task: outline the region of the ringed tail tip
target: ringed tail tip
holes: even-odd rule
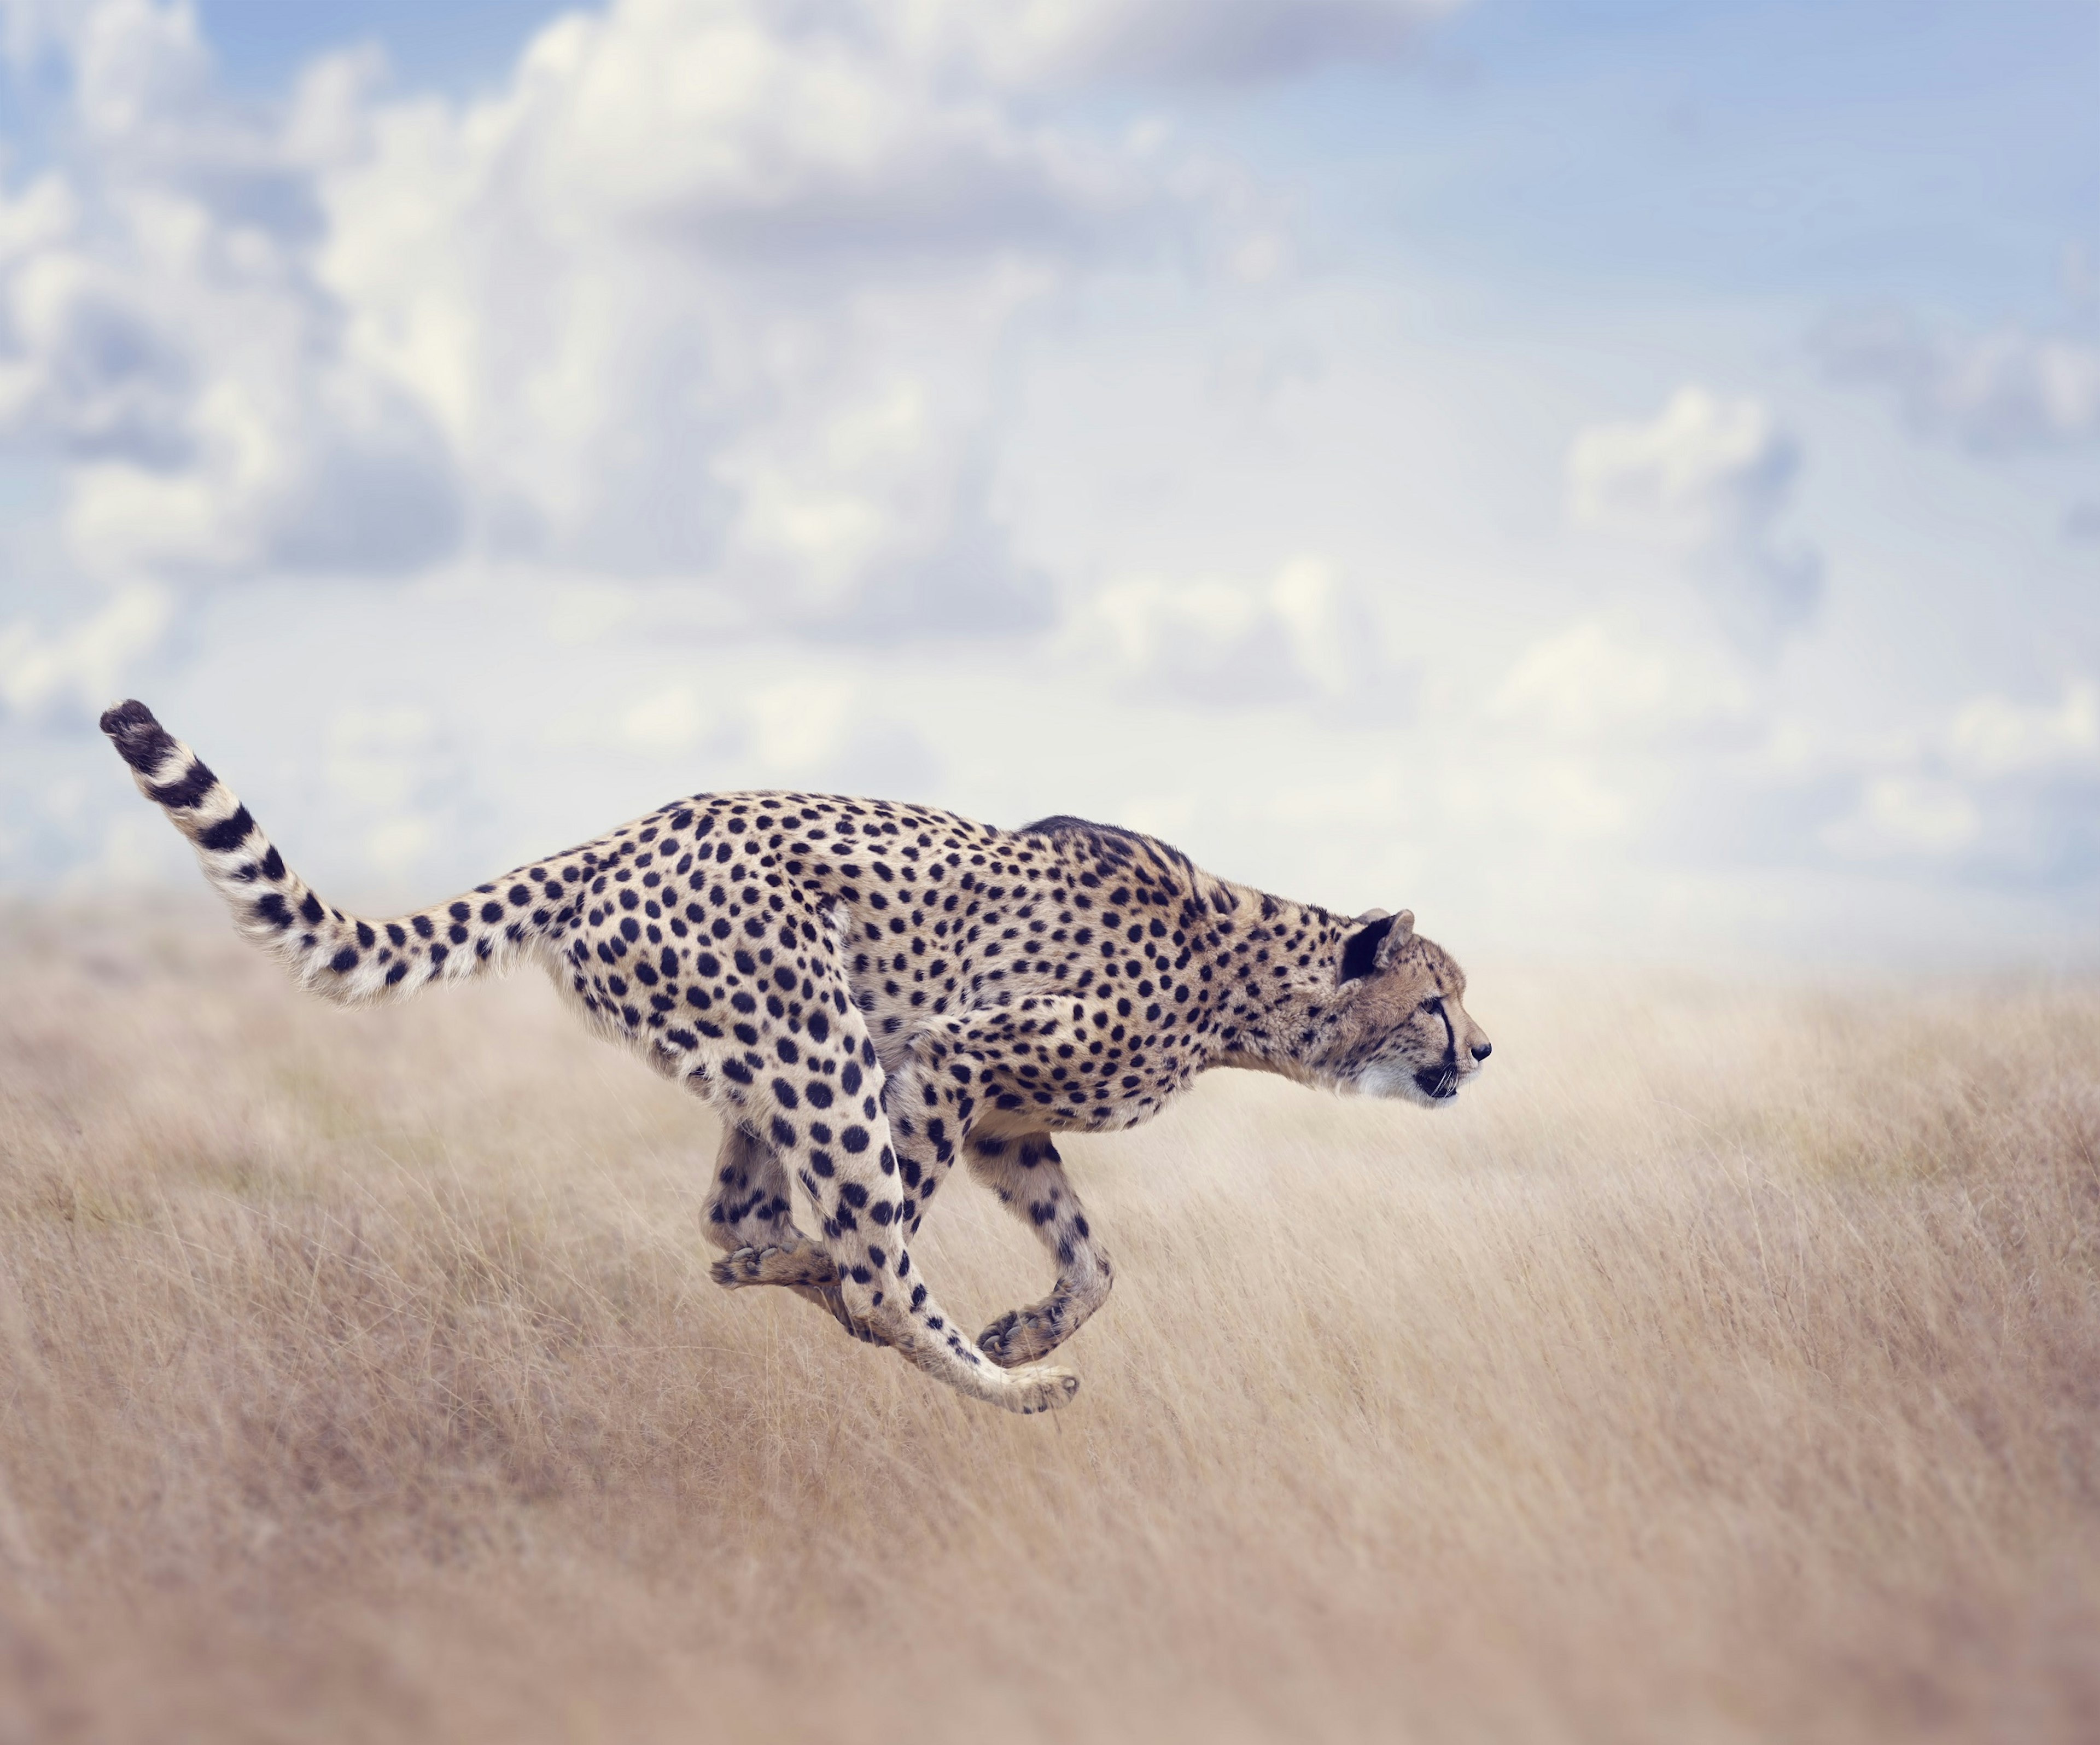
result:
[[[174,743],[145,704],[135,700],[128,700],[110,706],[99,718],[99,729],[112,739],[120,755],[132,769],[145,775],[157,771]]]

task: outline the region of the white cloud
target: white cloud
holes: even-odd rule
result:
[[[748,690],[739,700],[717,749],[719,756],[753,772],[753,780],[803,788],[907,795],[925,791],[940,762],[917,729],[898,718],[881,686],[871,686],[839,669],[816,669],[768,680]]]
[[[174,603],[165,590],[152,583],[137,583],[121,590],[98,612],[64,630],[47,636],[29,621],[18,621],[0,627],[0,698],[14,713],[36,716],[65,705],[95,714],[119,693],[126,670],[158,644],[172,616]]]
[[[110,816],[183,877],[186,862],[82,731],[154,634],[105,602],[142,574],[235,582],[180,591],[192,623],[147,696],[207,749],[316,876],[426,898],[680,792],[778,783],[927,797],[993,819],[1071,811],[1161,830],[1216,868],[1321,899],[1420,903],[1457,944],[1566,940],[1698,953],[1754,911],[1758,948],[1846,892],[1933,891],[1944,916],[1988,885],[2089,895],[2100,861],[2092,688],[1985,696],[1934,652],[1957,638],[2005,671],[2023,656],[1988,642],[1968,554],[1856,489],[1935,461],[1871,417],[1820,501],[1815,537],[1846,551],[1844,608],[1782,663],[1756,660],[1810,614],[1820,575],[1793,532],[1802,450],[1770,391],[1599,401],[1594,359],[1626,338],[1596,311],[1462,303],[1423,261],[1372,260],[1333,221],[1356,207],[1296,115],[1214,87],[1401,48],[1436,0],[661,0],[578,7],[470,100],[401,91],[370,51],[315,62],[278,101],[222,88],[189,11],[162,0],[0,1],[49,127],[0,168],[0,492],[10,512],[0,616],[0,860],[12,877],[93,862]],[[1735,311],[1697,324],[1698,355],[1738,375],[1773,353]],[[2027,428],[2062,433],[2084,415],[2045,369],[1979,377],[2029,383]],[[2054,550],[2021,576],[2036,617],[2078,651]],[[12,603],[47,585],[60,537],[99,589],[64,610]],[[1190,140],[1289,167],[1273,187]],[[1933,524],[1989,523],[1954,490]],[[1560,477],[1565,523],[1533,512]],[[1609,404],[1637,415],[1569,434]],[[2078,494],[2058,471],[2045,515]]]
[[[1568,472],[1570,506],[1577,522],[1618,534],[1690,548],[1733,537],[1745,524],[1767,518],[1782,496],[1798,463],[1794,445],[1778,431],[1767,410],[1755,400],[1722,401],[1696,386],[1682,388],[1651,422],[1603,424],[1580,431],[1570,450]]]
[[[620,734],[634,748],[660,752],[682,750],[696,744],[717,724],[717,714],[705,705],[696,686],[681,683],[653,693],[630,706],[620,718]]]
[[[395,815],[367,829],[364,839],[366,864],[384,876],[399,880],[419,870],[429,855],[437,837],[436,827],[427,819],[413,815]]]
[[[1974,800],[1957,783],[1922,776],[1888,775],[1870,779],[1864,784],[1859,811],[1824,832],[1825,842],[1842,856],[1867,859],[1914,855],[1944,858],[1969,848],[1983,831],[1983,817]]]
[[[364,867],[381,877],[390,894],[399,894],[448,848],[447,837],[456,837],[486,815],[493,772],[470,768],[457,714],[445,709],[425,693],[409,701],[399,696],[346,705],[334,711],[307,765],[323,778],[316,810],[329,820],[329,842],[344,836],[362,845]],[[297,825],[297,814],[287,814],[284,824]]]
[[[932,621],[962,631],[1040,626],[1053,607],[1046,581],[1012,551],[993,496],[995,397],[1016,317],[1101,262],[1220,228],[1214,257],[1238,273],[1281,272],[1288,245],[1268,228],[1238,236],[1240,195],[1158,129],[1061,126],[1044,99],[1079,82],[1277,77],[1325,59],[1389,51],[1451,0],[1099,0],[1012,6],[630,0],[554,19],[493,95],[466,104],[387,96],[369,51],[316,62],[277,110],[234,104],[219,91],[193,9],[179,0],[11,1],[7,39],[19,67],[55,68],[70,100],[74,148],[41,180],[0,190],[0,440],[61,460],[67,549],[88,574],[412,572],[454,554],[704,584],[763,605],[763,620],[836,634],[891,636]]]
[[[429,765],[436,726],[428,709],[416,705],[399,704],[373,707],[355,707],[339,712],[329,725],[327,779],[339,797],[361,807],[395,811],[411,802],[420,780],[418,771]]]
[[[1105,585],[1077,614],[1068,637],[1081,664],[1095,667],[1140,698],[1224,707],[1315,703],[1339,714],[1390,719],[1407,713],[1414,694],[1413,674],[1383,653],[1379,630],[1365,602],[1317,556],[1300,555],[1260,583],[1218,578],[1180,581],[1141,577]]]
[[[410,395],[344,353],[338,311],[313,281],[305,254],[311,198],[280,135],[215,99],[190,9],[139,0],[106,0],[31,20],[70,70],[76,149],[18,193],[0,188],[0,440],[63,462],[66,543],[77,568],[102,578],[152,572],[214,575],[266,567],[387,570],[424,562],[450,544],[458,519],[449,458],[433,424]]]
[[[987,7],[957,0],[915,0],[893,7],[893,17],[916,53],[936,61],[960,62],[1001,85],[1030,88],[1100,79],[1258,81],[1293,73],[1323,61],[1360,60],[1392,54],[1410,44],[1422,24],[1458,9],[1464,0],[1020,0],[1020,3]]]
[[[864,667],[781,642],[752,640],[741,645],[733,660],[710,662],[704,677],[651,683],[633,701],[607,709],[588,705],[558,722],[550,740],[564,749],[586,748],[609,762],[663,770],[671,781],[894,793],[925,789],[940,763],[918,728],[899,714],[898,698],[888,687],[867,682]]]
[[[1577,525],[1661,548],[1681,558],[1736,638],[1752,647],[1767,647],[1809,616],[1822,592],[1821,560],[1807,547],[1781,546],[1774,525],[1785,510],[1800,462],[1800,447],[1765,406],[1754,400],[1723,400],[1698,386],[1686,386],[1651,421],[1595,425],[1579,431],[1567,457],[1567,487],[1570,514]]]
[[[1541,727],[1559,736],[1586,740],[1612,736],[1673,735],[1747,718],[1753,704],[1748,688],[1737,674],[1696,652],[1661,643],[1621,642],[1599,624],[1588,621],[1525,647],[1488,700],[1488,714],[1497,722]]]
[[[1995,694],[1974,697],[1955,710],[1943,728],[1924,737],[1899,767],[1866,775],[1856,811],[1825,833],[1825,843],[1843,855],[1859,858],[1912,857],[1988,864],[2023,878],[2047,877],[2089,863],[2094,841],[2092,807],[2100,795],[2100,684],[2074,679],[2055,705],[2027,705]]]
[[[986,442],[996,358],[1018,311],[1060,286],[1136,212],[1171,221],[1162,182],[1143,156],[1013,118],[982,89],[943,85],[871,29],[809,21],[757,4],[692,9],[630,3],[600,15],[571,15],[540,34],[500,95],[456,111],[431,102],[382,105],[371,116],[371,149],[320,178],[329,227],[318,272],[350,314],[349,351],[432,410],[472,488],[474,534],[483,551],[637,573],[705,577],[766,603],[772,619],[867,634],[942,619],[968,630],[1042,623],[1049,611],[1044,585],[1010,552],[990,501]]]
[[[1833,320],[1815,337],[1815,347],[1833,379],[1879,387],[1892,395],[1911,423],[1928,434],[1948,436],[1979,452],[1997,452],[2080,443],[2100,437],[2100,346],[2010,326],[1969,338],[1935,334],[1900,311],[1887,311]]]
[[[1996,696],[1979,696],[1965,704],[1956,714],[1946,737],[1949,761],[1963,773],[1988,778],[2057,770],[2100,767],[2100,685],[2080,680],[2067,686],[2062,702],[2053,708],[2022,705]]]

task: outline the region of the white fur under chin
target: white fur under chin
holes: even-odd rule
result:
[[[1351,1087],[1355,1094],[1379,1098],[1399,1098],[1432,1107],[1440,1107],[1451,1098],[1432,1098],[1418,1087],[1410,1068],[1396,1062],[1374,1061],[1359,1071]]]

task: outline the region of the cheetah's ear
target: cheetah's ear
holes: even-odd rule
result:
[[[1393,950],[1411,936],[1414,919],[1411,912],[1403,911],[1397,916],[1389,916],[1383,910],[1371,910],[1357,917],[1358,930],[1347,939],[1342,955],[1339,979],[1342,984],[1365,976],[1386,965]]]
[[[1403,909],[1393,917],[1390,930],[1377,950],[1376,967],[1383,969],[1395,952],[1413,937],[1414,917],[1411,910]]]

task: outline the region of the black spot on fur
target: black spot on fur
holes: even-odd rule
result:
[[[254,826],[251,815],[243,805],[233,815],[205,830],[197,839],[201,846],[214,852],[225,852],[238,848],[253,832]]]
[[[150,789],[152,797],[170,810],[188,810],[197,805],[216,784],[216,776],[201,761],[194,761],[174,782]]]

